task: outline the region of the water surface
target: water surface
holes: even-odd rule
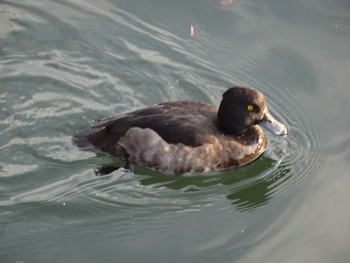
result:
[[[350,4],[340,0],[303,1],[249,0],[223,1],[216,0],[194,1],[106,1],[0,1],[0,232],[0,256],[2,262],[258,262],[348,262],[350,235],[349,186],[350,136],[349,76],[350,68]],[[135,173],[120,169],[106,176],[96,176],[96,168],[116,162],[111,156],[78,151],[71,143],[71,135],[80,128],[91,125],[93,120],[171,100],[198,100],[218,105],[222,92],[234,85],[249,85],[263,92],[273,115],[288,126],[289,137],[277,138],[267,134],[269,142],[267,152],[250,166],[213,175],[169,176],[137,167]]]

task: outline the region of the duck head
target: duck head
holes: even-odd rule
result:
[[[263,94],[255,89],[237,86],[229,89],[224,93],[219,108],[217,117],[218,127],[225,133],[233,135],[239,135],[245,132],[249,128],[257,124],[262,126],[275,135],[282,136],[287,134],[287,127],[275,119],[269,112]]]

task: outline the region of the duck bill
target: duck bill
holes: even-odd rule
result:
[[[287,135],[287,130],[286,126],[281,123],[274,118],[269,112],[266,112],[264,117],[261,123],[260,124],[261,126],[273,134],[278,136],[282,136]]]

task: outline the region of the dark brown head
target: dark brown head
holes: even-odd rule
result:
[[[252,88],[238,86],[229,89],[223,94],[223,98],[219,107],[217,119],[218,123],[218,126],[224,133],[238,135],[245,132],[248,128],[258,124],[263,124],[263,126],[272,132],[277,135],[287,135],[287,130],[285,126],[274,119],[268,111],[264,97],[262,93]]]

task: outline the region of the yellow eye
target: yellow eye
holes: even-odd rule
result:
[[[247,108],[249,111],[253,110],[254,106],[253,108],[253,105],[248,105]]]

